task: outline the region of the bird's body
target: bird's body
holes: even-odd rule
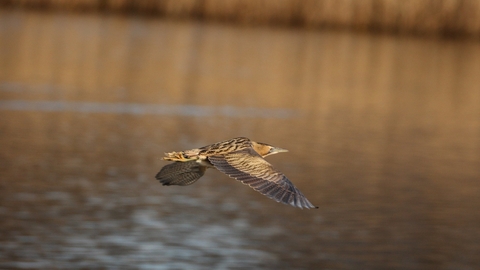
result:
[[[179,185],[183,186],[192,184],[200,178],[205,172],[206,168],[215,168],[233,178],[238,180],[270,198],[280,202],[301,208],[315,208],[295,186],[281,173],[275,170],[271,164],[264,160],[264,157],[281,152],[287,152],[287,150],[262,143],[255,142],[245,137],[240,137],[220,142],[199,148],[178,152],[173,152],[167,153],[163,159],[176,162],[164,166],[155,177],[164,185]]]

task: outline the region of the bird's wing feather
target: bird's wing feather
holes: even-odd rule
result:
[[[315,208],[299,190],[289,180],[285,175],[275,170],[271,164],[266,161],[257,153],[252,148],[248,148],[236,152],[232,152],[221,156],[209,156],[208,159],[218,170],[239,181],[251,187],[255,190],[278,202],[280,202],[301,208]]]
[[[157,173],[156,178],[164,185],[177,185],[184,186],[192,184],[204,175],[206,167],[202,166],[194,160],[190,161],[184,162],[176,162],[169,164],[165,166]]]

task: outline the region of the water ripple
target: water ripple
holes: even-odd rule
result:
[[[295,117],[297,113],[293,110],[285,109],[269,109],[249,107],[245,108],[230,106],[211,106],[189,105],[144,104],[136,103],[112,103],[90,102],[58,101],[38,101],[16,100],[10,100],[8,101],[0,101],[0,110],[29,111],[56,112],[100,113],[126,114],[133,115],[173,115],[182,116],[203,117],[220,116],[236,118],[252,117],[259,118],[291,118]]]

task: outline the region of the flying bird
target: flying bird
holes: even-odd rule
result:
[[[192,184],[204,175],[207,168],[214,168],[239,181],[275,201],[301,208],[318,208],[309,202],[307,198],[301,193],[285,175],[274,169],[272,165],[265,160],[264,157],[281,152],[288,152],[288,150],[263,143],[251,141],[249,138],[241,137],[223,141],[199,148],[177,152],[165,153],[164,160],[175,162],[165,166],[157,173],[156,178],[165,186],[174,185],[184,186]]]

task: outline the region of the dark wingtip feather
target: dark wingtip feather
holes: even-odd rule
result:
[[[204,173],[206,168],[202,166],[195,161],[190,161],[186,162],[176,162],[166,165],[157,173],[155,177],[164,186],[178,185],[183,186],[192,184],[200,178]]]

